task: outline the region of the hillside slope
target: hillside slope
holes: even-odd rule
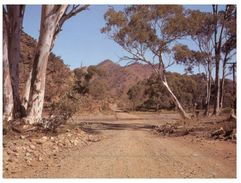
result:
[[[45,93],[45,102],[51,102],[59,99],[61,95],[62,95],[68,90],[68,86],[72,79],[73,78],[69,67],[65,65],[62,59],[51,52],[48,63],[47,68],[46,90]],[[20,44],[21,48],[20,59],[20,63],[19,68],[20,74],[19,79],[20,77],[20,95],[22,96],[24,91],[25,85],[26,82],[33,64],[34,54],[35,49],[37,45],[37,41],[26,33],[22,32],[21,40]]]
[[[101,78],[100,79],[105,81],[107,82],[110,89],[110,95],[115,98],[126,98],[129,88],[136,84],[137,82],[147,78],[151,76],[152,72],[152,68],[150,66],[137,63],[132,64],[125,66],[121,66],[117,64],[110,60],[106,60],[97,65],[97,67],[105,72],[105,75]]]

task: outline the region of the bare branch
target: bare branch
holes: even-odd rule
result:
[[[76,15],[82,11],[86,10],[87,8],[88,10],[89,5],[82,5],[84,6],[78,5],[73,5],[72,10],[71,8],[70,12],[67,13],[67,12],[69,8],[69,5],[68,7],[65,12],[65,13],[61,19],[59,24],[61,28],[63,24],[66,20],[67,20]]]

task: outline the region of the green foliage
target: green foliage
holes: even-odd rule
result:
[[[51,108],[50,116],[51,115],[56,115],[54,116],[60,115],[64,115],[64,114],[69,117],[68,118],[73,116],[75,113],[79,111],[79,106],[80,102],[78,94],[74,93],[70,91],[66,94],[58,101],[54,103],[52,103]]]
[[[132,61],[148,62],[145,56],[147,51],[155,56],[160,57],[162,53],[170,52],[171,43],[176,40],[180,38],[184,35],[185,29],[185,24],[184,10],[182,6],[176,5],[132,5],[127,7],[122,11],[117,11],[112,8],[107,11],[105,15],[106,25],[101,31],[109,35],[111,39],[112,39],[132,55]]]
[[[172,99],[164,86],[163,86],[161,81],[153,74],[151,77],[138,83],[129,89],[128,93],[129,99],[132,103],[139,103],[136,105],[134,107],[135,110],[152,110],[157,111],[163,109],[171,110],[175,109],[175,105]],[[206,78],[205,74],[186,75],[186,74],[182,75],[177,73],[171,73],[167,72],[166,74],[169,85],[173,92],[186,109],[192,110],[196,103],[198,109],[205,109],[206,91]],[[233,107],[232,81],[228,80],[225,80],[226,85],[224,91],[225,91],[223,105],[225,107]],[[210,105],[213,105],[215,101],[214,100],[214,86],[212,86],[211,101]]]
[[[89,92],[88,92],[93,98],[98,99],[102,99],[106,96],[108,95],[107,84],[103,81],[97,79],[95,80],[89,84],[88,89]]]
[[[86,94],[90,95],[95,99],[103,99],[106,95],[107,97],[107,84],[104,82],[106,81],[100,80],[101,75],[102,76],[106,74],[101,70],[99,69],[95,66],[90,66],[87,68],[79,68],[74,70],[75,78],[75,83],[73,87],[73,90],[79,94],[82,95],[86,95]]]
[[[143,97],[145,90],[144,82],[138,82],[138,83],[130,88],[127,93],[129,99],[132,103],[132,110],[135,110],[138,105],[140,105],[142,103]]]
[[[95,66],[91,66],[93,65],[90,66],[87,68],[87,72],[85,76],[85,80],[89,81],[90,80],[95,76],[102,76],[104,74],[103,71],[102,71]]]
[[[153,75],[148,79],[138,83],[131,88],[128,93],[130,100],[136,100],[136,96],[139,95],[139,105],[134,107],[136,109],[148,110],[152,109],[157,111],[161,109],[166,109],[170,110],[175,108],[175,104],[166,89],[162,84],[161,80],[154,75]],[[202,107],[205,97],[205,76],[200,74],[191,76],[187,75],[183,75],[176,73],[167,73],[167,78],[169,85],[172,90],[184,107],[188,108],[192,108],[195,102],[201,107]],[[144,89],[143,93],[139,92]]]
[[[80,80],[84,75],[85,77],[86,71],[82,68],[75,68],[77,69],[73,69],[75,70],[73,71],[76,79]]]

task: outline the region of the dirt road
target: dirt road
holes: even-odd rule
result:
[[[119,121],[100,122],[91,122],[83,124],[82,128],[91,133],[100,134],[104,138],[100,141],[92,144],[80,150],[72,151],[59,154],[58,158],[52,161],[50,166],[40,166],[35,168],[31,167],[19,175],[14,175],[14,177],[37,177],[60,178],[150,178],[186,178],[190,177],[201,178],[236,178],[236,144],[228,142],[200,139],[191,136],[179,137],[161,137],[151,132],[152,126],[151,121],[143,120],[129,120]]]

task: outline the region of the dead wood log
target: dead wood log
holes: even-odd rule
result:
[[[211,133],[211,137],[223,135],[225,134],[225,132],[222,126],[221,128],[212,132]]]

